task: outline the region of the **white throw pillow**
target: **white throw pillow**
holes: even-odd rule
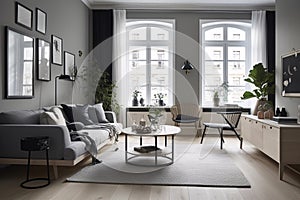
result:
[[[96,109],[96,113],[98,120],[99,123],[106,123],[110,122],[106,119],[105,113],[103,108],[103,104],[101,103],[97,103],[99,104],[95,104],[94,106]]]
[[[64,117],[60,109],[61,108],[56,107],[52,107],[49,111],[44,111],[46,112],[41,113],[40,118],[40,122],[41,124],[58,125],[62,125],[66,126],[66,122]]]

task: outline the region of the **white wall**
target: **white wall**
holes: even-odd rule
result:
[[[285,107],[290,117],[291,116],[297,116],[297,108],[300,103],[300,98],[282,97],[281,93],[282,91],[282,73],[281,56],[286,54],[290,52],[294,49],[300,49],[300,22],[299,24],[300,14],[299,10],[300,4],[300,0],[276,0],[276,106]]]

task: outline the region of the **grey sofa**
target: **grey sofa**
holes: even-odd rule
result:
[[[66,126],[60,125],[48,125],[40,124],[40,116],[43,110],[23,110],[19,111],[0,112],[0,164],[27,164],[27,159],[28,153],[20,150],[20,139],[24,137],[45,136],[49,137],[50,148],[49,153],[50,165],[53,166],[55,179],[58,175],[57,170],[57,166],[74,166],[85,158],[89,156],[85,148],[85,143],[81,141],[71,141],[69,130]],[[99,149],[109,142],[111,138],[108,130],[100,129],[94,127],[93,129],[86,129],[84,126],[83,129],[77,132],[87,132],[89,136],[95,140],[98,149]],[[32,152],[32,159],[31,163],[37,165],[45,165],[45,152]],[[117,124],[115,114],[112,112],[105,112],[107,119],[111,123]],[[122,128],[121,124],[117,125]]]

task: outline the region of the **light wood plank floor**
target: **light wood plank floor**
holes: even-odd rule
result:
[[[26,166],[11,166],[0,169],[0,190],[1,192],[0,199],[41,200],[39,199],[68,200],[70,199],[75,200],[103,200],[107,199],[120,200],[126,199],[131,200],[164,200],[168,199],[173,200],[191,200],[208,199],[255,200],[300,200],[300,175],[289,169],[286,169],[284,175],[284,181],[280,181],[278,175],[278,164],[256,149],[250,144],[245,141],[243,150],[239,150],[239,142],[234,136],[225,136],[225,141],[224,148],[232,158],[234,162],[241,170],[251,184],[251,188],[221,188],[199,187],[151,186],[123,185],[96,184],[80,183],[73,183],[65,182],[65,179],[75,173],[81,168],[90,163],[89,159],[74,167],[59,167],[59,178],[52,181],[50,185],[44,188],[31,190],[22,188],[18,185],[26,178]],[[45,168],[40,166],[35,166],[32,168],[33,176],[44,176],[45,172]],[[207,135],[204,139],[204,144],[214,143],[219,139],[217,136]],[[185,137],[178,137],[177,142],[184,142]],[[199,144],[200,138],[196,137],[193,142]],[[187,136],[187,141],[194,136]],[[125,140],[121,135],[120,140]]]

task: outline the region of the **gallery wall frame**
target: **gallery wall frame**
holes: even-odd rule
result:
[[[6,91],[6,99],[29,99],[34,97],[34,38],[21,32],[7,26],[5,28],[6,36],[5,34],[6,51],[5,49],[6,64],[6,71],[5,75]],[[19,52],[25,52],[23,54]]]
[[[296,50],[292,52],[281,57],[282,67],[282,92],[282,96],[287,97],[300,97],[300,83],[299,85],[300,79],[300,50]]]
[[[47,13],[42,10],[38,8],[36,8],[36,31],[43,34],[46,34],[47,26]]]
[[[75,54],[68,52],[69,51],[64,51],[64,75],[69,75],[72,81],[73,79],[74,81],[77,71],[75,64]]]
[[[16,2],[15,5],[15,23],[21,26],[30,30],[32,30],[33,18],[33,11],[24,5],[18,2]]]
[[[51,37],[51,51],[52,63],[58,65],[62,65],[63,53],[63,39],[57,36],[53,35]]]
[[[36,62],[37,70],[37,80],[44,81],[51,81],[51,72],[50,55],[51,51],[50,50],[50,42],[44,40],[39,38],[37,38],[36,41],[36,58],[37,64]]]

